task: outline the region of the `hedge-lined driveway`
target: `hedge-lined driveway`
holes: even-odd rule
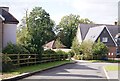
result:
[[[112,64],[110,63],[95,63],[83,62],[79,62],[74,64],[69,64],[62,66],[61,66],[57,68],[52,69],[38,73],[29,77],[25,78],[24,79],[24,80],[31,79],[106,79],[106,76],[103,69],[103,66]]]

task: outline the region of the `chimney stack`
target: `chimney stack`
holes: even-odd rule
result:
[[[0,12],[2,12],[2,9],[8,12],[9,12],[9,7],[0,7]]]

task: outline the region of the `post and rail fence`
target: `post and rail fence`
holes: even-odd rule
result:
[[[67,56],[69,55],[61,54],[42,54],[40,59],[39,57],[39,54],[2,54],[2,58],[3,57],[5,58],[1,60],[6,63],[11,62],[12,62],[13,65],[18,66],[27,65],[36,64],[40,63],[38,64],[48,62],[59,61],[64,60],[69,57]]]

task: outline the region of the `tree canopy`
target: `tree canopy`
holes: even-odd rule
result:
[[[25,22],[26,20],[26,24],[25,26],[27,27],[24,27],[20,30],[19,31],[17,36],[18,42],[19,43],[25,45],[27,47],[28,47],[29,50],[34,50],[30,52],[32,52],[39,53],[42,46],[43,45],[47,42],[52,40],[53,38],[54,40],[55,35],[54,31],[53,33],[54,21],[50,19],[50,17],[49,13],[48,13],[43,9],[41,8],[43,7],[36,7],[30,12],[29,16],[27,13],[25,20],[26,18]]]
[[[58,26],[57,27],[57,28],[60,32],[58,34],[60,37],[61,42],[66,46],[69,48],[72,46],[72,42],[75,36],[77,28],[80,23],[89,24],[89,23],[93,23],[93,22],[86,18],[84,19],[80,19],[80,16],[78,15],[71,14],[69,15],[63,16]]]

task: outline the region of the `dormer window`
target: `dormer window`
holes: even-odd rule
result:
[[[108,38],[107,37],[103,37],[102,40],[102,42],[108,42]]]

